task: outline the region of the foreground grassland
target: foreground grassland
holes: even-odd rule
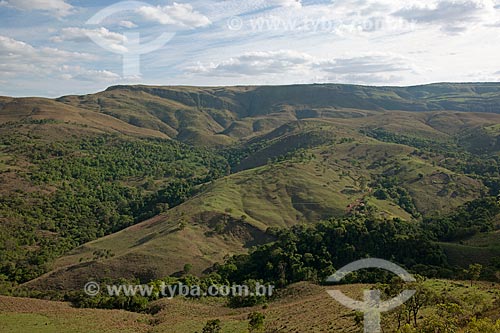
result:
[[[141,314],[115,310],[76,309],[66,303],[20,298],[0,297],[0,332],[23,332],[136,332],[189,333],[200,332],[208,320],[219,319],[223,333],[248,333],[248,314],[260,311],[265,317],[264,323],[265,332],[359,332],[362,327],[356,320],[357,314],[353,311],[345,308],[329,296],[325,290],[338,289],[352,298],[362,299],[362,290],[375,286],[363,285],[353,285],[322,287],[306,283],[299,283],[279,292],[277,298],[263,306],[235,309],[226,307],[224,299],[212,299],[190,300],[179,298],[155,301],[150,307],[150,313]],[[462,312],[460,319],[464,322],[464,327],[458,327],[454,332],[482,332],[469,330],[467,326],[472,317],[495,320],[500,319],[500,289],[498,284],[477,283],[472,287],[466,282],[438,280],[428,280],[423,284],[442,298],[443,302],[454,302],[459,305]],[[435,317],[438,312],[438,305],[426,305],[419,315],[419,327],[423,327],[426,321]],[[383,325],[386,332],[394,332],[397,325],[394,314],[385,314],[383,320]]]
[[[108,332],[125,332],[129,333],[138,332],[147,332],[149,327],[149,321],[150,317],[147,315],[115,310],[74,309],[69,303],[55,302],[41,300],[6,297],[0,297],[0,332],[17,332],[21,333],[30,332],[45,333],[66,332],[70,333],[83,332],[93,333]]]

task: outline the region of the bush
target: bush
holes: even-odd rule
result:
[[[219,319],[214,319],[216,320],[208,320],[206,324],[202,330],[202,333],[218,333],[222,330],[220,325],[221,323]]]

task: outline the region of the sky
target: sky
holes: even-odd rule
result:
[[[129,84],[219,86],[224,85],[264,85],[326,83],[403,86],[440,82],[455,82],[500,81],[500,0],[277,0],[111,1],[81,0],[0,0],[0,95],[57,97],[62,95],[94,93],[112,85]]]

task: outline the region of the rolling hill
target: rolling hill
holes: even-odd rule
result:
[[[103,92],[91,95],[61,97],[56,101],[72,106],[107,114],[133,125],[158,131],[178,140],[198,144],[226,144],[239,139],[265,133],[292,120],[312,118],[346,118],[361,117],[374,111],[457,111],[498,113],[500,101],[499,84],[491,83],[482,84],[441,84],[405,88],[373,87],[328,84],[322,85],[273,86],[261,87],[218,87],[210,88],[178,87],[120,86],[111,87]]]
[[[370,213],[382,218],[398,218],[418,224],[422,216],[443,215],[468,202],[486,195],[497,195],[499,186],[498,161],[500,126],[500,84],[479,84],[441,84],[413,87],[371,87],[327,84],[272,87],[175,87],[117,86],[92,95],[62,97],[54,100],[34,98],[0,98],[0,176],[2,180],[1,201],[2,272],[6,277],[40,289],[78,289],[91,278],[137,277],[144,281],[181,271],[185,264],[192,264],[194,273],[201,273],[228,255],[246,252],[252,246],[271,241],[267,229],[313,223],[326,218]]]

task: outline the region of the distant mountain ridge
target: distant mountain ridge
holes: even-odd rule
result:
[[[393,111],[452,111],[500,113],[500,83],[474,83],[472,84],[438,84],[410,87],[377,87],[331,84],[276,86],[200,87],[113,86],[100,93],[82,96],[65,96],[56,100],[61,103],[110,115],[132,125],[157,131],[172,138],[189,143],[211,145],[223,145],[245,138],[265,133],[291,121],[309,118],[345,118],[362,117],[374,112]]]
[[[79,96],[75,95],[65,96],[56,99],[0,97],[0,123],[25,119],[53,119],[87,126],[91,129],[165,138],[169,137],[183,142],[212,146],[226,145],[240,140],[267,133],[291,121],[315,118],[356,118],[387,111],[409,111],[413,112],[446,111],[500,113],[500,83],[443,83],[409,87],[377,87],[335,84],[326,84],[275,86],[199,87],[177,86],[166,87],[137,85],[129,86],[122,85],[110,87],[102,92]]]
[[[497,105],[500,101],[500,83],[437,83],[434,84],[404,87],[385,87],[339,84],[322,84],[271,86],[204,87],[190,87],[186,86],[172,87],[128,86],[121,85],[109,87],[106,92],[120,90],[141,91],[164,98],[176,100],[187,105],[200,107],[214,107],[213,102],[217,99],[222,100],[232,98],[242,106],[246,106],[247,110],[258,107],[265,109],[272,105],[286,104],[299,105],[309,105],[319,107],[353,108],[371,110],[428,111],[438,111],[443,110],[477,112],[500,112]],[[219,103],[218,107],[223,108],[232,104]],[[257,98],[261,99],[260,104],[255,104]]]

